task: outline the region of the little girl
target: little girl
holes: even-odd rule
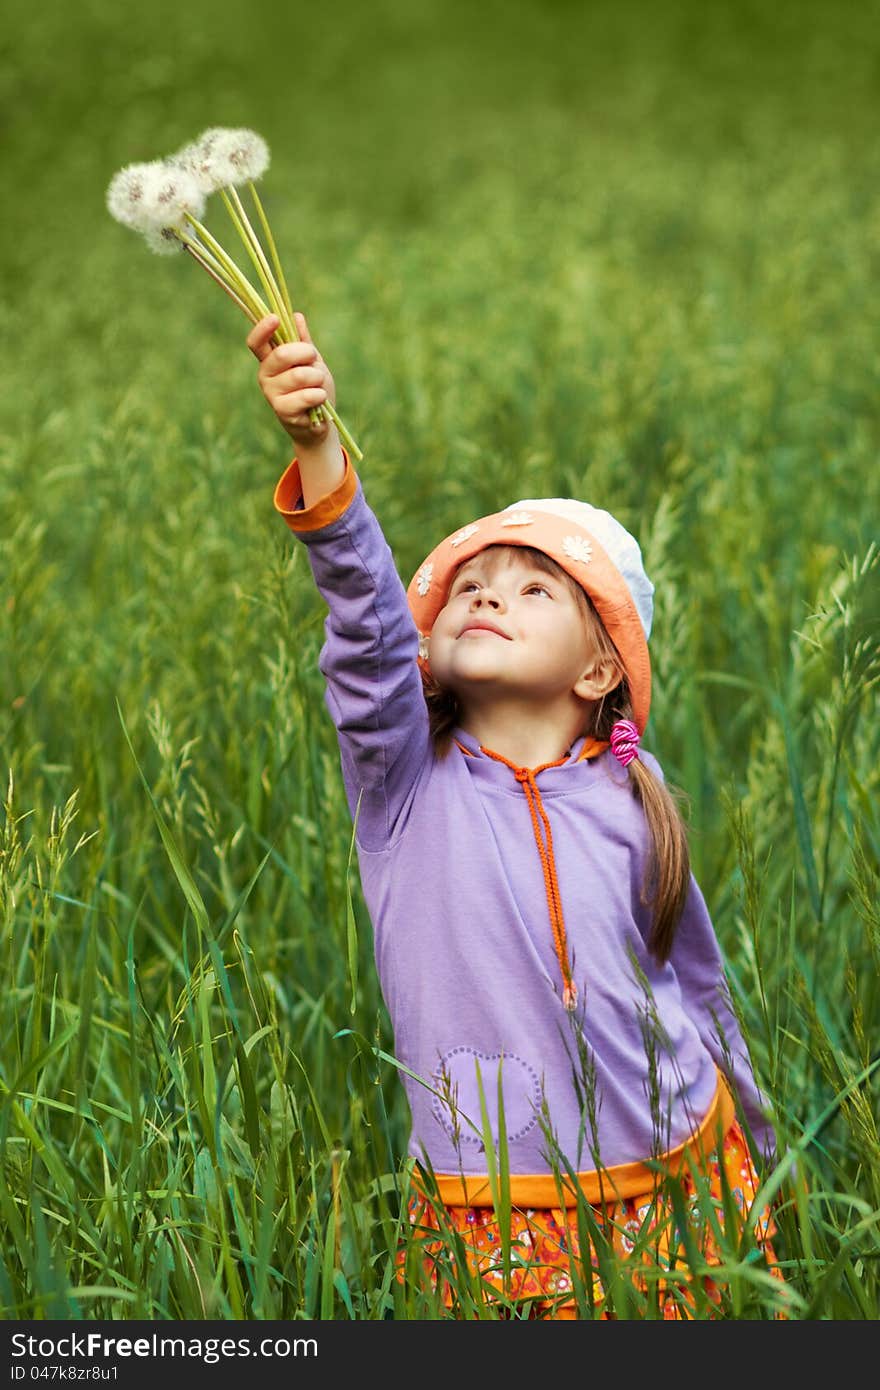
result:
[[[460,1231],[472,1273],[545,1316],[574,1316],[571,1257],[579,1255],[573,1210],[581,1188],[621,1259],[664,1213],[656,1200],[658,1159],[693,1198],[698,1171],[720,1197],[723,1179],[747,1212],[758,1182],[731,1095],[762,1153],[772,1152],[773,1137],[728,995],[718,946],[701,893],[690,875],[685,830],[656,760],[640,746],[650,704],[649,638],[653,593],[635,540],[608,513],[569,499],[524,500],[464,525],[432,550],[405,593],[390,552],[332,424],[313,424],[310,411],[335,394],[332,378],[298,314],[300,342],[270,347],[278,319],[264,318],[248,335],[263,393],[298,450],[275,492],[275,507],[307,548],[316,583],[330,610],[321,662],[358,844],[362,886],[374,928],[376,961],[401,1064],[427,1084],[403,1076],[412,1115],[410,1149],[425,1180],[408,1214],[425,1231]],[[486,1145],[497,1147],[502,1113],[510,1171],[511,1233],[519,1258],[502,1272]],[[659,1295],[666,1316],[681,1316],[688,1302],[672,1279]],[[759,1240],[767,1241],[769,1216],[752,1213]],[[719,1260],[709,1233],[702,1236],[705,1259]],[[427,1257],[443,1247],[427,1236]]]

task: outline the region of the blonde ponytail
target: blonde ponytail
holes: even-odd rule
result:
[[[651,848],[641,891],[642,902],[651,909],[653,920],[649,948],[662,963],[668,960],[673,946],[675,932],[684,908],[690,881],[690,860],[686,828],[676,800],[664,782],[653,774],[639,755],[626,765],[631,788],[644,810],[650,836]],[[591,727],[586,732],[599,740],[610,740],[613,727],[620,720],[633,721],[633,711],[626,679],[622,678],[619,684],[594,705]],[[596,637],[603,655],[613,660],[622,672],[620,657],[587,596],[596,630]]]
[[[653,920],[649,946],[660,961],[665,962],[671,953],[675,931],[684,908],[690,882],[690,860],[686,829],[678,805],[664,782],[653,774],[641,757],[635,757],[627,767],[632,790],[644,809],[651,842],[651,849],[642,887],[642,901],[651,908]],[[622,702],[626,711],[618,717],[632,719],[628,698]]]

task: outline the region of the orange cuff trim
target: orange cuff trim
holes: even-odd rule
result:
[[[337,520],[346,512],[356,493],[358,479],[347,454],[343,448],[345,471],[341,481],[334,490],[321,498],[309,508],[299,507],[303,494],[299,463],[295,458],[282,476],[277,485],[274,496],[274,506],[294,533],[311,532],[322,528]]]
[[[659,1162],[667,1174],[675,1176],[691,1161],[699,1168],[729,1129],[735,1118],[735,1106],[724,1079],[719,1072],[715,1096],[705,1117],[696,1133],[688,1140],[662,1156]],[[650,1197],[662,1175],[644,1162],[634,1162],[603,1169],[577,1173],[578,1187],[588,1203],[597,1204],[645,1195]],[[561,1175],[558,1185],[554,1174],[509,1174],[510,1202],[515,1207],[539,1209],[559,1209],[561,1201],[567,1207],[577,1206],[578,1192],[567,1175]],[[445,1206],[493,1207],[493,1203],[488,1175],[435,1174],[437,1192]],[[427,1186],[416,1171],[415,1186],[422,1196],[432,1199]]]

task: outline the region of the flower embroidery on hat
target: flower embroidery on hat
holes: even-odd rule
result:
[[[450,543],[453,547],[457,547],[467,540],[478,531],[479,527],[477,524],[473,523],[464,527],[450,539]]]
[[[526,511],[515,511],[501,521],[501,525],[505,527],[510,526],[519,526],[531,524],[534,520],[534,515]]]
[[[590,541],[584,537],[566,536],[562,542],[562,550],[573,561],[585,564],[589,563],[592,557],[592,547]]]
[[[417,577],[417,590],[420,596],[425,596],[430,588],[433,576],[433,563],[429,562],[424,564],[418,572]]]
[[[420,659],[427,660],[429,655],[429,637],[425,634],[419,631],[418,636],[418,654]]]

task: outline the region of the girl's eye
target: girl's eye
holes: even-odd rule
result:
[[[467,591],[474,590],[478,588],[476,581],[465,581],[460,586],[458,592],[462,593]]]
[[[528,587],[526,591],[527,594],[538,593],[549,596],[549,591],[545,586],[538,584],[533,584]]]

